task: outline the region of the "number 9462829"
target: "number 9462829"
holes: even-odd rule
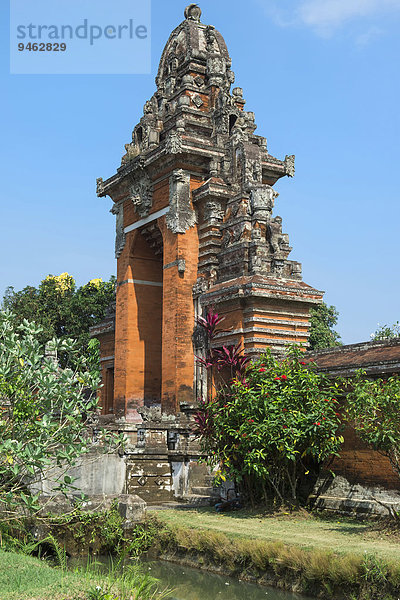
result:
[[[21,51],[48,52],[56,52],[58,51],[65,52],[67,47],[66,43],[32,43],[30,42],[26,44],[22,43],[18,43],[18,51],[23,52]]]

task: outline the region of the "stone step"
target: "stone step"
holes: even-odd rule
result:
[[[175,501],[165,502],[152,503],[148,503],[147,508],[148,511],[155,511],[169,509],[178,509],[194,507],[205,506],[213,506],[215,503],[215,498],[208,496],[199,495],[195,494],[190,494],[181,497]]]
[[[219,497],[220,493],[219,489],[211,487],[192,487],[192,494],[210,497]]]
[[[215,503],[215,497],[203,495],[195,494],[194,493],[183,496],[182,499],[185,503],[185,507],[194,506],[213,506]]]

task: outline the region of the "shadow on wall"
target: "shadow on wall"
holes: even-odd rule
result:
[[[144,401],[145,405],[149,406],[155,403],[159,403],[161,398],[161,375],[162,341],[163,270],[163,249],[161,233],[153,223],[152,226],[138,232],[131,250],[130,260],[134,283],[134,290],[137,306],[137,319],[138,337],[143,343],[143,371],[141,375],[143,379]]]

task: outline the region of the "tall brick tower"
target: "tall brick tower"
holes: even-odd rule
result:
[[[255,114],[244,110],[245,102],[241,87],[231,89],[235,78],[225,40],[214,27],[201,23],[201,8],[191,3],[185,10],[185,20],[171,33],[162,55],[156,80],[157,91],[144,106],[144,115],[136,126],[116,174],[105,181],[97,181],[98,196],[111,196],[116,223],[117,291],[115,317],[112,313],[94,332],[101,340],[105,410],[134,423],[141,421],[140,407],[161,403],[164,414],[178,414],[181,403],[191,403],[204,389],[203,373],[196,367],[194,355],[201,351],[201,336],[196,335],[196,316],[211,307],[225,316],[224,328],[229,330],[216,339],[216,345],[242,344],[246,353],[256,356],[268,346],[278,354],[288,342],[307,344],[310,306],[322,301],[322,293],[302,282],[301,265],[288,259],[291,249],[287,234],[282,233],[282,219],[272,214],[277,195],[273,187],[279,178],[294,175],[294,156],[288,156],[283,160],[276,159],[268,152],[265,138],[255,134]]]

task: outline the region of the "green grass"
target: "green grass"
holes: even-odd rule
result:
[[[90,591],[95,590],[96,586],[100,586],[103,591],[113,592],[112,597],[116,596],[121,600],[129,598],[136,600],[148,600],[165,597],[161,594],[155,593],[153,582],[148,576],[132,572],[130,576],[122,577],[110,575],[103,575],[94,569],[71,571],[52,567],[46,561],[30,556],[0,550],[0,600],[88,600]]]
[[[373,524],[364,523],[349,519],[337,519],[322,518],[303,512],[295,514],[283,513],[272,515],[261,515],[243,511],[235,513],[218,514],[211,509],[160,510],[153,518],[160,524],[155,539],[160,557],[187,564],[226,573],[241,579],[252,578],[259,582],[305,593],[317,597],[353,600],[398,600],[400,596],[400,549],[396,541],[398,534],[392,532],[386,540],[384,531]]]
[[[269,542],[280,542],[308,549],[330,550],[336,553],[374,554],[384,559],[400,560],[400,544],[395,538],[374,531],[374,525],[366,521],[359,521],[347,518],[323,518],[306,513],[294,514],[281,514],[269,516],[263,516],[244,511],[217,514],[213,508],[200,508],[193,510],[165,510],[157,512],[157,518],[171,526],[213,531],[222,533],[230,537],[236,537]]]

